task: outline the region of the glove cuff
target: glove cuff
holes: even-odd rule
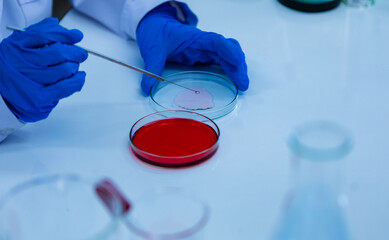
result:
[[[169,1],[159,5],[147,13],[141,20],[138,25],[137,30],[137,34],[139,29],[143,21],[147,20],[149,18],[157,16],[165,16],[163,17],[174,19],[184,24],[195,26],[196,26],[198,22],[198,18],[197,17],[189,8],[187,4],[179,2],[173,1]]]
[[[178,2],[174,1],[170,1],[170,5],[175,8],[176,8],[177,13],[177,19],[181,22],[188,25],[196,26],[198,22],[198,18],[197,17],[190,9],[186,3]]]

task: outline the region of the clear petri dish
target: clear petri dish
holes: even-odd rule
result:
[[[210,72],[198,71],[187,71],[172,74],[165,77],[168,82],[158,81],[152,88],[150,94],[152,107],[157,111],[170,110],[185,110],[195,112],[203,115],[209,118],[214,119],[224,116],[234,110],[236,106],[238,95],[238,90],[236,86],[231,80],[224,76]],[[170,83],[169,82],[172,82],[196,91],[191,91],[180,87]]]
[[[147,193],[139,198],[134,200],[135,204],[129,213],[125,218],[125,222],[128,228],[137,239],[142,240],[175,240],[202,239],[203,231],[210,217],[210,208],[205,202],[197,198],[192,194],[185,191],[179,188],[162,188]]]
[[[198,113],[180,110],[170,110],[154,113],[146,116],[137,121],[130,130],[130,143],[132,151],[140,160],[150,164],[162,167],[175,168],[190,166],[200,163],[208,159],[217,151],[220,132],[218,126],[209,118]]]
[[[117,232],[119,221],[119,214],[115,218],[114,212],[121,213],[121,202],[112,198],[110,202],[111,211],[105,206],[96,192],[94,181],[75,175],[55,175],[33,179],[16,186],[10,190],[0,202],[0,239],[15,240],[66,240],[70,239],[77,240],[108,240],[115,239]],[[104,193],[115,196],[107,192]]]

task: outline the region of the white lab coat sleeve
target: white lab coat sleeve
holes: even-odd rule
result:
[[[128,38],[136,39],[136,30],[138,25],[141,20],[150,10],[167,1],[165,0],[109,0],[111,1],[103,0],[71,0],[73,7],[79,11],[97,20],[121,36]],[[183,8],[184,15],[188,8]],[[189,12],[192,16],[193,13]]]
[[[1,142],[10,134],[24,125],[20,120],[16,118],[16,116],[10,111],[0,94],[0,142]]]
[[[18,0],[20,8],[22,9],[24,15],[25,23],[26,25],[22,27],[25,27],[34,24],[42,20],[47,17],[51,16],[52,10],[53,5],[52,0]],[[9,0],[4,0],[10,2],[12,2]],[[13,0],[11,1],[15,1],[17,0]]]

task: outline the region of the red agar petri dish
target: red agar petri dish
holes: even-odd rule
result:
[[[151,114],[142,118],[135,123],[131,129],[130,134],[130,138],[131,150],[140,160],[150,164],[162,167],[173,168],[186,167],[200,163],[208,159],[217,151],[220,132],[218,126],[210,119],[200,114],[188,111],[178,110],[172,110],[170,111],[164,111]]]

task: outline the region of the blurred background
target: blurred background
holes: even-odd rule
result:
[[[71,6],[68,0],[54,0],[53,9],[53,16],[56,17],[60,19],[62,19],[67,12],[71,9]]]

